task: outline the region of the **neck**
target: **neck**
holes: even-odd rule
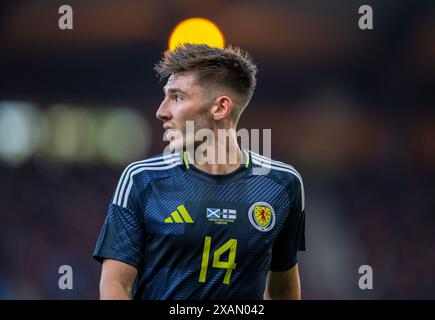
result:
[[[242,152],[237,142],[235,131],[229,133],[223,138],[216,134],[214,140],[205,142],[195,149],[195,156],[188,152],[187,156],[191,161],[193,158],[192,164],[197,168],[211,174],[228,174],[238,169],[242,162],[243,157]]]

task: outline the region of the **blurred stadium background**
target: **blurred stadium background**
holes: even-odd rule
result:
[[[167,46],[168,37],[176,24],[188,17],[203,17],[211,20],[221,28],[228,44],[238,45],[252,54],[259,66],[258,89],[240,124],[243,128],[272,128],[272,157],[294,165],[304,177],[307,202],[307,251],[300,256],[303,299],[400,299],[435,298],[435,3],[431,1],[337,1],[257,1],[239,0],[133,1],[58,1],[0,1],[0,287],[0,299],[97,299],[100,267],[91,256],[111,196],[123,168],[127,163],[161,152],[163,131],[155,113],[163,94],[152,69]],[[60,4],[71,4],[74,10],[74,31],[60,31],[57,26]],[[74,290],[59,290],[57,270],[62,263],[72,265],[74,272]],[[374,290],[361,291],[358,286],[358,267],[365,264],[372,265],[374,272]],[[363,31],[358,28],[358,6],[370,4],[374,12],[374,30]]]

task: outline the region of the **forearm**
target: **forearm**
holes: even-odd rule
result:
[[[266,289],[264,295],[264,299],[268,300],[272,299],[277,300],[301,300],[301,288],[299,275],[297,263],[293,268],[287,271],[281,272],[269,272],[266,281]]]
[[[274,300],[301,300],[301,294],[300,290],[294,289],[288,289],[290,290],[280,292],[268,293],[269,298],[267,299]]]
[[[301,293],[300,286],[296,288],[293,288],[287,293],[287,297],[284,299],[293,300],[301,300]]]
[[[99,288],[100,288],[100,300],[132,300],[132,292],[133,284],[137,275],[137,269],[132,266],[120,261],[110,259],[106,259],[103,263],[101,276]]]
[[[105,282],[100,284],[100,299],[103,300],[131,300],[132,296],[131,289],[126,288],[121,284],[118,282],[105,281]]]
[[[273,290],[275,291],[267,290],[265,291],[264,298],[266,300],[300,300],[301,298],[301,292],[300,287],[294,286],[296,287],[290,287],[279,290]]]

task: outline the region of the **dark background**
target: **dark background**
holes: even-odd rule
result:
[[[435,298],[435,41],[435,3],[431,1],[337,1],[219,1],[113,1],[0,1],[0,299],[97,299],[100,267],[91,256],[110,199],[123,168],[129,163],[161,152],[163,147],[161,123],[154,117],[163,92],[152,68],[167,47],[168,36],[177,23],[189,17],[202,17],[214,21],[225,35],[226,43],[240,46],[254,57],[259,67],[257,90],[240,123],[241,128],[272,128],[272,157],[295,166],[304,178],[307,221],[307,251],[299,256],[304,299],[400,299]],[[72,5],[74,12],[74,30],[62,31],[58,28],[58,7],[63,4]],[[71,265],[74,271],[74,290],[59,290],[57,269],[64,264]],[[365,4],[373,6],[374,30],[359,30],[358,7]],[[360,265],[371,265],[374,273],[373,290],[359,290]]]

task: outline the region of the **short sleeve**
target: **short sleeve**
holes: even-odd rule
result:
[[[116,203],[117,196],[120,184],[119,183],[113,199],[108,209],[108,212],[99,235],[93,255],[96,260],[101,262],[105,259],[113,259],[121,261],[133,266],[139,269],[143,260],[145,229],[143,219],[136,208],[133,192],[127,194],[126,206],[122,206],[122,202]]]
[[[289,198],[293,200],[288,215],[284,224],[273,244],[272,251],[271,271],[286,271],[295,266],[298,261],[297,252],[305,250],[305,221],[304,194],[302,180],[299,175],[299,179],[294,179],[295,182],[289,192]]]

